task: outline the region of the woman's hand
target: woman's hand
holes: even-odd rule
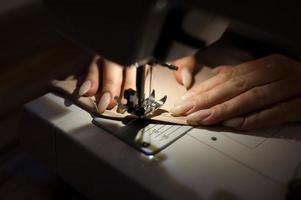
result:
[[[172,62],[174,65],[178,66],[178,70],[175,73],[175,77],[178,83],[182,85],[186,88],[189,89],[191,86],[193,82],[193,74],[196,64],[196,60],[194,56],[189,56],[176,60]]]
[[[98,104],[98,109],[100,113],[104,112],[107,109],[112,109],[116,104],[114,97],[117,96],[122,96],[124,90],[131,88],[135,90],[136,86],[136,68],[132,67],[123,67],[115,63],[100,57],[95,57],[89,66],[87,74],[85,80],[82,84],[79,89],[79,96],[92,96],[97,94],[101,95]],[[175,65],[179,66],[179,70],[175,74],[176,80],[187,88],[191,87],[192,79],[192,73],[195,62],[194,57],[186,57],[180,59],[173,62]]]
[[[114,97],[116,96],[120,96],[126,88],[131,88],[135,89],[135,82],[136,68],[125,68],[115,63],[99,57],[95,57],[89,66],[85,81],[82,84],[79,89],[79,96],[92,96],[97,94],[101,95],[98,104],[98,108],[100,113],[104,112],[107,109],[112,109],[116,104]]]
[[[182,98],[182,103],[174,107],[171,111],[175,116],[187,115],[189,124],[211,125],[221,123],[226,126],[241,130],[246,130],[292,122],[301,121],[301,64],[284,56],[275,54],[256,60],[244,63],[234,67],[221,67],[215,70],[216,75],[187,92]]]

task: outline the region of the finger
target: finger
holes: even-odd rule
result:
[[[225,82],[231,78],[234,71],[233,67],[227,67],[226,66],[227,70],[223,70],[219,73],[216,73],[216,75],[196,86],[192,88],[186,93],[181,97],[181,101],[182,99],[183,101],[191,99],[197,95],[198,93],[205,92]],[[222,69],[225,66],[221,66]],[[214,71],[213,73],[215,73]]]
[[[224,73],[231,72],[231,71],[234,66],[232,65],[223,65],[216,67],[210,71],[215,75],[220,73]]]
[[[119,96],[120,95],[123,78],[123,67],[113,62],[105,60],[103,67],[103,74],[102,89],[100,93],[101,98],[100,98],[99,102],[98,107],[100,113],[104,112],[106,109],[110,109],[114,107],[116,104],[114,98],[115,96]]]
[[[134,90],[136,90],[136,76],[137,68],[135,67],[127,67],[125,70],[125,74],[124,78],[123,89],[121,93],[122,99],[124,98],[123,95],[125,90],[130,89],[130,88]]]
[[[266,107],[283,101],[301,94],[301,83],[300,78],[296,77],[297,78],[286,79],[273,83],[259,87],[254,88],[230,100],[223,103],[217,105],[209,109],[210,114],[208,117],[201,119],[199,115],[201,115],[202,110],[192,114],[187,117],[191,121],[196,121],[201,124],[205,125],[209,125],[216,124],[220,122],[231,118],[236,116],[240,116]]]
[[[238,76],[247,74],[259,69],[266,68],[272,68],[279,65],[279,63],[284,63],[283,61],[287,59],[284,56],[280,55],[272,54],[274,55],[271,55],[254,60],[249,61],[238,65],[235,67],[235,76]],[[286,63],[287,65],[287,60]]]
[[[275,63],[274,61],[276,56],[269,56],[263,58],[243,63],[234,67],[229,67],[223,66],[217,67],[217,71],[220,71],[224,73],[219,73],[211,78],[188,91],[181,99],[184,100],[190,99],[197,95],[199,93],[207,91],[233,78],[233,77],[237,77],[242,76],[255,71],[259,69],[265,68],[269,68]],[[276,58],[276,60],[280,60],[278,59]]]
[[[180,104],[175,105],[170,111],[173,116],[179,116],[188,114],[194,112],[197,108],[197,100],[199,95],[203,93],[207,94],[206,92],[218,86],[223,83],[228,81],[232,75],[232,71],[231,73],[221,73],[213,77],[206,81],[191,89],[185,94],[181,98],[182,102],[180,102]]]
[[[278,104],[268,109],[263,110],[263,111],[252,114],[245,117],[240,117],[231,119],[224,122],[223,125],[230,127],[232,127],[239,130],[249,130],[272,126],[279,125],[290,122],[297,122],[301,120],[301,98],[297,98],[287,102]]]
[[[177,71],[175,73],[175,77],[178,83],[185,86],[186,88],[190,88],[192,84],[193,80],[193,74],[196,63],[195,57],[193,56],[189,56],[177,60],[171,63],[179,67]]]
[[[276,65],[270,65],[266,66],[267,62],[264,60],[257,60],[253,62],[253,65],[257,65],[258,69],[242,75],[239,73],[245,73],[245,70],[237,70],[237,67],[233,68],[232,73],[221,73],[216,76],[224,77],[225,81],[210,89],[206,90],[206,92],[193,93],[189,93],[185,95],[186,99],[169,111],[175,116],[191,114],[191,113],[211,107],[226,101],[252,88],[270,83],[281,79],[286,76],[284,67],[280,67]],[[211,87],[212,81],[209,85],[202,84],[209,88]],[[203,85],[197,89],[202,90]],[[217,82],[221,81],[221,79],[216,79]]]
[[[282,73],[282,69],[278,68],[271,72],[270,68],[263,68],[250,73],[243,76],[236,77],[206,92],[199,94],[195,99],[195,104],[194,108],[190,110],[190,113],[201,109],[208,108],[226,101],[235,97],[253,88],[271,83],[282,79],[284,75]]]
[[[79,96],[92,96],[96,94],[98,90],[99,84],[99,78],[101,71],[99,68],[99,65],[101,65],[102,60],[99,59],[99,57],[95,57],[92,61],[88,69],[88,72],[84,82],[80,87],[79,90]]]
[[[234,67],[226,66],[222,65],[224,66],[217,67],[216,70],[217,71],[213,71],[214,75],[215,73],[216,75],[189,90],[185,95],[181,97],[181,100],[186,100],[191,99],[197,95],[199,93],[205,92],[210,90],[215,87],[227,81],[236,76],[239,76],[244,74],[250,72],[252,68],[251,67],[242,69],[237,68],[239,67]]]

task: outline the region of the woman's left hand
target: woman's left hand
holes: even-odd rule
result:
[[[281,55],[275,54],[256,60],[244,63],[231,68],[219,68],[216,75],[201,84],[194,87],[182,97],[182,102],[171,110],[172,114],[178,116],[187,115],[188,123],[192,124],[211,125],[221,123],[226,126],[241,130],[246,130],[282,124],[289,122],[301,121],[301,64],[293,60]]]

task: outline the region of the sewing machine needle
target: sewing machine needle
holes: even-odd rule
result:
[[[152,90],[152,74],[153,66],[150,65],[150,69],[149,67],[150,71],[149,70],[150,75],[150,79],[149,82],[150,80],[149,85],[149,98],[151,96]]]

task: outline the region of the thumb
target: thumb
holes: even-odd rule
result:
[[[193,82],[193,72],[195,67],[196,61],[194,56],[187,56],[189,57],[184,57],[174,61],[171,63],[179,67],[177,71],[175,73],[175,77],[178,83],[179,83],[184,86],[188,89],[190,88]]]

